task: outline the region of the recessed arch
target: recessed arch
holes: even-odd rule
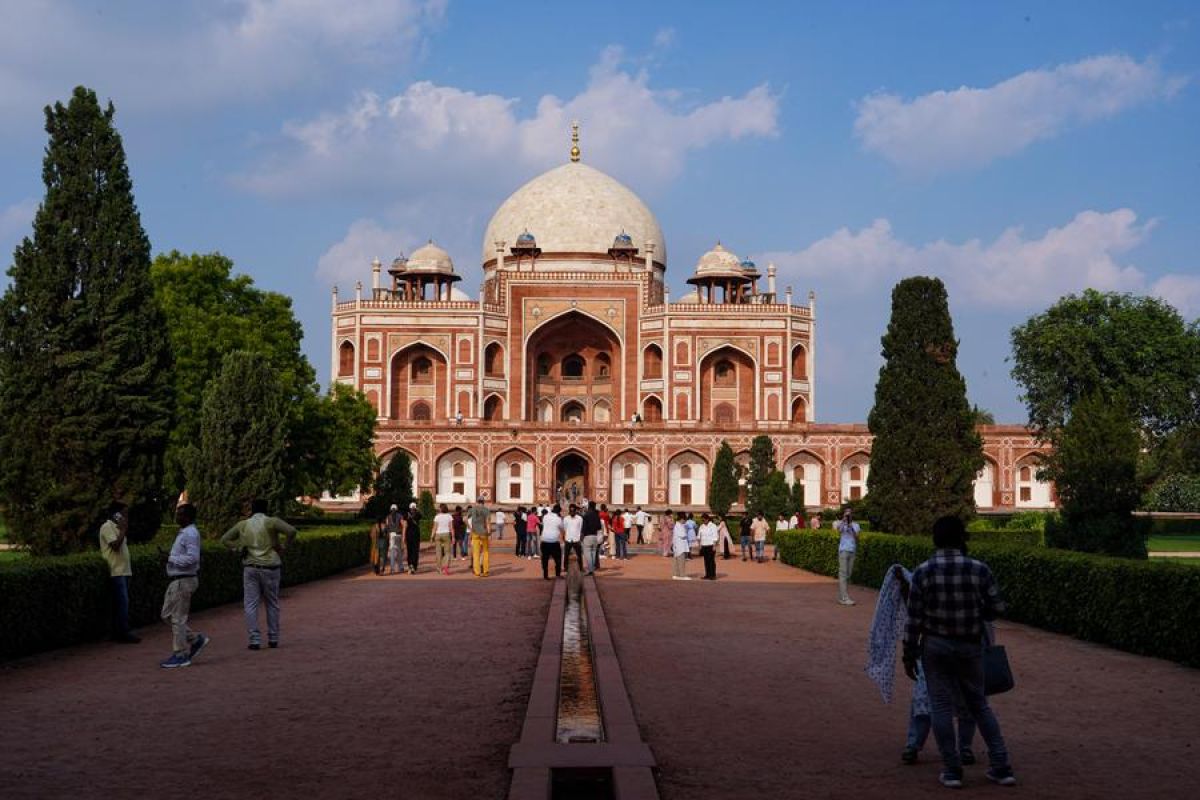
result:
[[[449,412],[448,361],[442,350],[423,341],[416,341],[398,348],[391,354],[388,364],[388,415],[394,419],[411,419],[410,412],[415,402],[424,401],[429,407],[431,414],[430,418],[439,418]],[[431,365],[432,372],[427,380],[425,361]],[[418,378],[414,383],[414,367]]]
[[[663,407],[661,399],[656,395],[649,395],[644,399],[642,416],[644,422],[653,423],[661,422],[663,418]]]
[[[593,499],[591,482],[593,465],[590,456],[576,448],[567,448],[554,456],[552,462],[556,501],[574,502],[585,497]]]
[[[796,380],[806,380],[808,377],[808,365],[807,350],[804,344],[798,344],[793,347],[791,357],[792,362],[791,377]]]
[[[453,448],[440,455],[436,461],[437,485],[436,502],[461,503],[474,501],[477,495],[477,462],[474,455],[461,448]]]
[[[586,409],[582,402],[575,400],[570,400],[562,405],[560,413],[560,420],[565,423],[576,425],[581,424],[586,421],[587,415]]]
[[[643,350],[643,373],[642,377],[645,379],[659,379],[663,377],[663,352],[661,347],[656,343],[650,343]]]
[[[485,350],[484,361],[485,375],[493,377],[502,377],[506,372],[505,368],[504,349],[502,345],[498,342],[493,341],[486,346]]]
[[[339,377],[345,377],[352,376],[355,372],[355,348],[353,343],[349,340],[344,340],[340,345],[338,350],[339,358],[339,364],[338,373]]]
[[[499,395],[494,393],[487,396],[484,403],[483,410],[483,418],[488,421],[499,421],[503,419],[504,405],[503,398]]]
[[[495,480],[495,497],[499,503],[525,504],[534,502],[534,468],[535,461],[532,454],[521,448],[515,447],[506,450],[496,458],[494,470]]]
[[[983,464],[974,481],[974,501],[977,508],[992,508],[996,506],[996,486],[999,473],[998,465],[995,460],[985,454]]]
[[[863,450],[857,450],[842,459],[839,468],[841,480],[841,494],[843,502],[858,500],[866,496],[870,464],[870,454]]]
[[[1019,508],[1048,508],[1054,505],[1052,484],[1039,478],[1038,473],[1042,466],[1041,455],[1035,450],[1014,461],[1014,472],[1015,506]]]
[[[401,447],[396,447],[387,451],[380,456],[380,466],[379,470],[380,474],[385,470],[397,453],[405,453],[409,458],[411,467],[412,481],[411,487],[413,499],[416,500],[419,496],[419,469],[420,463],[416,455],[411,451]]]
[[[646,505],[649,503],[650,491],[651,462],[649,457],[636,448],[628,448],[615,455],[610,463],[611,487],[611,499],[613,503],[628,506]]]
[[[699,384],[700,400],[699,416],[702,421],[716,421],[717,410],[721,409],[722,416],[720,423],[727,424],[752,421],[756,413],[755,402],[757,379],[757,361],[742,348],[728,344],[709,349],[698,362],[697,380]]]
[[[612,421],[612,408],[611,404],[608,400],[602,399],[593,403],[591,418],[594,423],[601,424],[606,424]]]
[[[619,404],[623,396],[623,363],[621,339],[609,325],[588,314],[573,309],[539,324],[526,340],[524,364],[525,378],[522,384],[522,418],[527,419],[541,419],[541,401],[548,399],[555,403],[557,412],[552,419],[563,420],[562,405],[571,400],[582,401],[586,413],[589,397],[611,396],[613,404],[611,418],[620,418],[627,411]],[[592,415],[585,413],[580,421],[588,421]],[[605,366],[608,374],[600,374]]]
[[[822,495],[821,491],[825,467],[825,461],[816,453],[807,449],[801,449],[788,456],[783,462],[783,471],[790,486],[795,486],[798,482],[802,487],[805,507],[821,506],[822,502]]]
[[[791,412],[791,421],[796,424],[808,422],[808,406],[806,398],[802,396],[798,396],[793,400]]]
[[[693,449],[683,449],[673,454],[668,461],[667,466],[669,504],[674,507],[703,506],[707,501],[708,460]]]
[[[419,400],[410,407],[409,418],[414,421],[430,421],[432,418],[432,410],[430,404],[423,400]]]

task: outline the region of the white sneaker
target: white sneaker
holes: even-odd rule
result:
[[[672,576],[672,580],[685,580],[686,578],[679,576]]]

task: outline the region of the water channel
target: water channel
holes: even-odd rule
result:
[[[568,574],[560,672],[556,742],[568,744],[600,743],[603,739],[603,729],[598,702],[582,577],[576,568],[572,568]]]

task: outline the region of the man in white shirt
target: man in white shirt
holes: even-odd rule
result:
[[[541,561],[544,580],[549,580],[548,569],[549,560],[554,559],[556,577],[562,578],[562,545],[564,534],[564,523],[560,514],[562,506],[556,505],[542,517],[541,548]]]
[[[636,528],[636,544],[645,544],[644,532],[649,522],[649,515],[639,506],[633,516],[634,525]]]
[[[583,518],[578,512],[578,508],[572,504],[569,508],[567,517],[563,519],[564,527],[565,551],[563,561],[569,572],[569,563],[570,555],[574,551],[581,571],[585,571],[582,543],[582,536]]]
[[[775,529],[776,533],[792,529],[794,526],[791,520],[781,511],[776,522]],[[779,556],[779,551],[778,538],[775,536],[772,560],[778,560]]]
[[[503,539],[503,533],[506,522],[506,516],[504,511],[498,508],[494,514],[493,523],[494,535],[499,539]]]
[[[442,504],[438,513],[433,518],[433,538],[438,567],[444,575],[449,575],[449,567],[452,556],[452,542],[454,519],[447,506]]]
[[[673,559],[673,571],[672,580],[692,580],[686,574],[686,567],[687,559],[690,553],[690,546],[688,538],[688,530],[684,521],[685,515],[681,511],[676,517],[672,535]]]
[[[716,580],[715,546],[719,538],[719,528],[712,520],[708,514],[704,514],[698,532],[701,553],[703,560],[705,572],[703,579],[708,580]]]

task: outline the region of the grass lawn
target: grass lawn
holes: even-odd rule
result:
[[[0,564],[12,563],[18,561],[24,560],[30,557],[26,551],[14,550],[0,550]]]
[[[1147,545],[1148,550],[1152,552],[1200,552],[1200,535],[1179,535],[1175,536],[1152,536],[1148,538]]]

